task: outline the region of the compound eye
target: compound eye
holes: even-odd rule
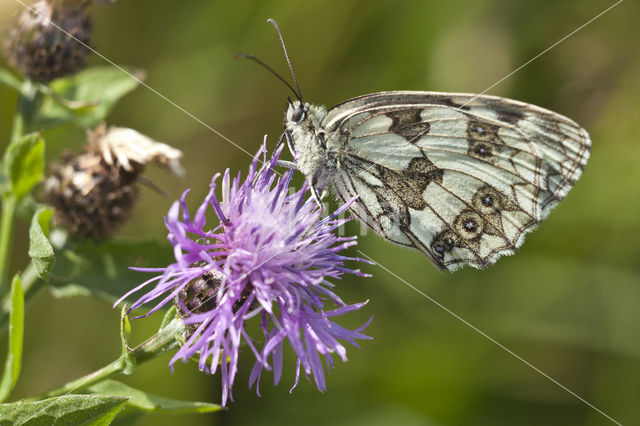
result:
[[[292,121],[296,122],[297,123],[301,122],[304,118],[305,117],[305,113],[302,107],[299,107],[295,110],[294,110],[291,117]]]

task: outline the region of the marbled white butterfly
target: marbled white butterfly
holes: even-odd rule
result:
[[[306,176],[316,194],[328,184],[343,203],[358,196],[350,208],[354,215],[386,240],[422,251],[439,269],[454,270],[464,265],[485,269],[503,255],[513,254],[523,242],[525,234],[534,229],[565,196],[580,176],[589,157],[590,141],[588,133],[573,121],[559,114],[530,104],[494,96],[450,93],[401,91],[381,92],[357,97],[327,109],[304,102],[285,48],[285,53],[298,90],[285,82],[296,94],[297,100],[289,101],[284,120],[284,136],[294,157],[294,166]],[[284,49],[282,37],[275,21],[269,20],[275,27]]]

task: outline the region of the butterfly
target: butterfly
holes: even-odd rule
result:
[[[297,87],[297,91],[283,79],[296,95],[296,101],[289,100],[284,119],[284,137],[294,157],[294,167],[305,175],[317,198],[321,189],[328,185],[339,199],[345,202],[357,196],[349,208],[357,218],[386,240],[419,250],[439,269],[454,271],[465,264],[481,269],[493,264],[500,256],[513,254],[523,243],[525,234],[534,229],[567,194],[582,173],[589,157],[591,143],[587,131],[567,117],[530,104],[495,96],[453,93],[402,91],[378,92],[350,99],[329,109],[307,103],[303,99],[277,24],[270,20],[276,29]]]

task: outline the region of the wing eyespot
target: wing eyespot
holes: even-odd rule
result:
[[[353,99],[329,109],[320,126],[326,135],[319,135],[317,144],[328,143],[342,166],[330,180],[341,199],[360,194],[358,217],[389,241],[417,248],[441,269],[454,270],[466,264],[480,269],[492,265],[500,256],[514,253],[523,242],[524,235],[536,227],[573,186],[583,170],[589,155],[590,140],[586,131],[568,118],[535,106],[507,99],[481,95],[422,92],[381,92]]]
[[[487,144],[478,143],[475,147],[474,146],[473,152],[479,156],[483,157],[487,157],[491,155],[491,146]]]
[[[474,232],[477,229],[478,225],[476,221],[472,219],[468,219],[464,224],[465,229],[470,232]]]

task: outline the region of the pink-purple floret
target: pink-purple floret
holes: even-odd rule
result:
[[[215,308],[201,313],[193,313],[184,319],[194,330],[170,362],[171,366],[179,359],[185,361],[194,355],[198,357],[200,370],[213,374],[220,368],[222,383],[222,405],[232,398],[231,392],[237,370],[239,348],[243,340],[252,351],[256,360],[250,376],[250,387],[255,383],[259,395],[258,383],[263,369],[273,370],[275,385],[279,382],[282,370],[283,345],[287,341],[297,358],[295,387],[302,369],[306,376],[312,375],[319,390],[324,391],[326,387],[322,357],[328,370],[333,362],[332,353],[346,361],[346,348],[338,341],[346,341],[357,347],[356,339],[371,339],[362,332],[372,319],[356,330],[346,329],[333,322],[331,318],[359,309],[367,303],[346,304],[334,292],[328,278],[339,279],[345,273],[367,276],[361,272],[344,266],[345,261],[367,261],[362,259],[339,255],[342,250],[356,244],[356,237],[337,236],[337,229],[349,220],[339,218],[351,202],[344,205],[327,217],[322,218],[322,210],[314,200],[308,197],[309,189],[306,182],[299,191],[289,191],[292,170],[279,177],[274,170],[281,148],[269,161],[264,144],[254,158],[246,179],[242,181],[240,173],[231,181],[228,168],[221,181],[222,200],[215,195],[217,175],[212,178],[209,192],[192,219],[184,202],[188,190],[171,207],[165,219],[169,239],[173,245],[176,262],[164,268],[136,268],[141,271],[160,274],[130,291],[121,300],[157,281],[156,285],[134,303],[131,310],[146,304],[152,306],[149,315],[173,300],[187,284],[213,270],[219,271],[225,277],[217,292]],[[259,315],[263,339],[251,338],[245,328],[245,321]],[[210,207],[221,223],[207,231],[206,214]],[[330,310],[324,310],[328,301],[334,307]]]

